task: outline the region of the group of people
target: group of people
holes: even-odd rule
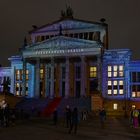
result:
[[[67,128],[69,129],[68,132],[69,133],[71,133],[73,130],[75,134],[77,133],[77,129],[79,120],[79,115],[77,107],[73,108],[73,110],[71,110],[71,108],[67,105],[65,109],[65,120],[66,124],[65,122]],[[54,124],[55,126],[57,124],[58,114],[57,110],[55,109],[53,114],[53,118]],[[86,119],[85,115],[84,118],[85,119]],[[86,114],[82,114],[84,115]]]
[[[131,125],[135,128],[138,128],[140,125],[140,110],[136,109],[136,107],[132,109],[130,116]]]

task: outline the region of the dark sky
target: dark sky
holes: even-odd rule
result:
[[[133,53],[133,59],[140,59],[139,43],[140,39],[140,0],[0,0],[0,63],[3,66],[9,66],[7,58],[18,53],[18,48],[22,46],[24,38],[28,31],[32,29],[32,25],[40,26],[51,22],[59,19],[60,15],[60,11],[65,8],[66,2],[69,2],[74,11],[74,17],[80,19],[88,20],[93,21],[99,21],[103,16],[106,20],[106,24],[107,22],[109,26],[109,49],[116,48],[114,49],[123,48],[128,48],[132,49]]]

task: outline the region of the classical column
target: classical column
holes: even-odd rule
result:
[[[98,90],[101,91],[101,79],[102,81],[101,76],[102,72],[101,71],[101,55],[98,55],[97,58],[97,69],[98,83]]]
[[[65,96],[66,98],[69,97],[69,82],[70,84],[69,80],[70,76],[69,78],[69,64],[70,66],[69,61],[69,57],[66,57],[66,61],[65,66],[66,66],[65,79]]]
[[[86,78],[86,70],[85,72],[86,65],[85,60],[85,56],[81,56],[81,96],[84,97],[86,96],[85,90]]]
[[[35,90],[34,89],[35,92],[35,96],[37,99],[40,95],[40,60],[41,59],[37,58],[35,66],[35,88],[34,86]]]
[[[45,67],[45,90],[46,88],[45,92],[45,96],[48,97],[50,94],[50,83],[49,85],[50,81],[50,68],[49,64],[46,64]]]
[[[23,81],[22,86],[22,96],[25,96],[26,94],[26,61],[24,57],[23,59],[23,79],[22,83]]]
[[[11,76],[11,83],[10,92],[15,94],[16,96],[15,91],[15,78],[16,80],[15,76],[16,78],[15,70],[15,66],[13,66],[11,72],[12,73]]]
[[[50,93],[50,98],[53,98],[54,96],[54,58],[51,58],[51,80]]]

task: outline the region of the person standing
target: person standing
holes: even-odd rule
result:
[[[106,112],[104,108],[101,109],[103,110],[100,110],[99,114],[101,125],[102,128],[104,128],[106,117]]]
[[[71,125],[69,131],[70,134],[73,129],[74,129],[74,133],[76,134],[77,133],[78,119],[78,109],[75,107],[72,112],[72,120]]]
[[[139,112],[136,108],[133,110],[133,124],[134,128],[138,128],[139,124],[138,120]]]
[[[71,110],[69,106],[67,106],[66,109],[66,127],[69,128],[70,128],[71,124]]]

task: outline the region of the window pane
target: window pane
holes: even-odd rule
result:
[[[112,77],[112,76],[111,72],[108,72],[108,77]]]
[[[123,72],[119,72],[119,76],[122,77],[124,76]]]
[[[113,76],[116,77],[117,77],[117,72],[113,72]]]
[[[112,82],[110,81],[108,81],[108,85],[112,85]]]
[[[137,97],[140,97],[140,92],[137,92]]]
[[[108,71],[112,71],[112,67],[110,66],[108,66]]]
[[[121,88],[119,91],[119,94],[124,94],[124,92]]]
[[[29,74],[29,70],[26,70],[26,74]]]
[[[119,67],[119,71],[123,71],[123,65],[120,65]]]
[[[40,74],[43,74],[43,69],[40,69]]]
[[[123,81],[119,81],[119,85],[123,85]]]
[[[117,85],[117,81],[113,81],[113,85]]]
[[[116,110],[118,109],[118,104],[116,103],[113,104],[113,109]]]
[[[111,95],[112,94],[112,90],[108,90],[108,94]]]
[[[117,90],[113,90],[113,94],[117,95],[115,94],[117,94]]]
[[[113,65],[113,70],[116,71],[117,71],[118,66],[116,64],[114,67]]]
[[[132,97],[136,97],[136,92],[132,92]]]
[[[90,69],[90,78],[95,78],[97,75],[97,68],[95,66],[91,66]],[[79,70],[80,72],[80,69]]]

